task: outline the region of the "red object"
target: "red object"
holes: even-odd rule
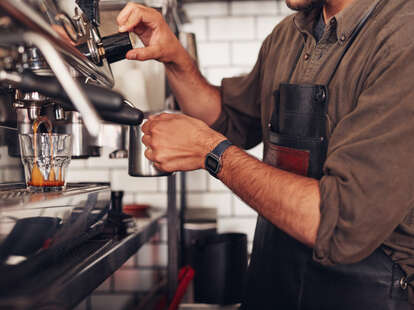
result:
[[[45,240],[43,244],[42,249],[47,249],[52,245],[53,239],[51,238],[49,238]]]
[[[172,301],[168,308],[168,310],[174,310],[178,309],[178,305],[180,304],[181,300],[185,293],[187,289],[189,284],[192,280],[194,277],[194,273],[195,275],[194,269],[189,266],[186,266],[181,268],[179,272],[178,279],[179,283]],[[166,297],[164,297],[157,306],[156,309],[157,310],[165,309],[166,301]]]
[[[308,172],[309,165],[310,153],[308,150],[300,150],[287,147],[280,146],[272,144],[269,144],[269,148],[265,155],[265,161],[275,167],[291,172],[301,175],[306,176]]]
[[[179,282],[176,292],[172,301],[169,307],[168,306],[168,310],[175,310],[177,309],[179,304],[187,289],[189,284],[194,277],[195,271],[194,273],[194,269],[189,266],[186,266],[180,269],[178,278]]]
[[[147,214],[147,210],[148,210],[150,206],[146,204],[130,204],[128,205],[124,205],[123,208],[123,213],[130,215],[134,217],[139,217],[146,216]]]

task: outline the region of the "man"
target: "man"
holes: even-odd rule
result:
[[[137,4],[128,4],[118,16],[119,31],[136,31],[146,47],[129,51],[126,58],[135,60],[157,59],[165,64],[168,79],[183,112],[188,115],[162,115],[152,118],[143,126],[146,155],[159,168],[166,171],[191,170],[205,168],[259,213],[252,254],[246,298],[243,304],[244,309],[411,309],[414,302],[411,277],[414,273],[414,196],[413,176],[414,124],[410,119],[414,112],[414,61],[414,2],[405,0],[287,0],[288,5],[299,12],[283,20],[264,41],[256,65],[250,74],[242,78],[224,79],[220,88],[208,84],[158,13]],[[264,141],[264,162],[254,159],[238,147],[249,148]]]

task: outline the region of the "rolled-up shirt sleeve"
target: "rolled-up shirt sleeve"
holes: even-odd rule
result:
[[[263,60],[266,56],[270,38],[269,36],[263,43],[259,53],[258,59],[253,69],[247,76],[228,78],[223,79],[220,89],[221,90],[222,110],[220,116],[211,127],[216,130],[222,133],[237,146],[247,149],[253,147],[262,141],[261,115],[260,102],[262,66]]]
[[[330,138],[326,162],[324,166],[324,175],[320,182],[321,203],[320,207],[321,219],[314,251],[314,260],[326,265],[357,262],[368,256],[386,240],[407,217],[414,206],[414,69],[412,58],[414,54],[414,43],[402,49],[389,47],[374,57],[371,71],[366,78],[354,109],[337,123]]]

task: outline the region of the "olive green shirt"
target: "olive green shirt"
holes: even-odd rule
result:
[[[414,273],[414,36],[414,1],[400,0],[382,0],[345,55],[329,85],[327,127],[329,145],[323,171],[324,175],[320,181],[321,205],[321,219],[314,251],[314,259],[324,265],[353,263],[364,259],[380,246],[410,275]],[[371,0],[356,0],[327,22],[324,34],[318,43],[311,32],[321,11],[300,12],[285,18],[264,41],[256,64],[251,73],[244,77],[223,79],[221,87],[222,101],[222,113],[212,127],[222,132],[234,143],[245,148],[250,148],[263,141],[268,142],[268,126],[274,105],[273,92],[278,89],[280,83],[311,84],[326,84],[348,40],[358,23],[375,1]],[[410,300],[414,296],[411,289]]]

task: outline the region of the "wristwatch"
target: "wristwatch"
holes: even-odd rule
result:
[[[232,145],[233,145],[229,140],[225,140],[221,142],[211,151],[211,152],[207,154],[205,161],[205,168],[210,174],[216,178],[218,178],[217,174],[220,172],[221,168],[221,158],[225,150]]]

